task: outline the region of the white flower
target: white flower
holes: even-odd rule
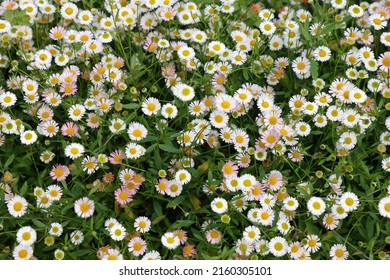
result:
[[[382,167],[385,171],[390,172],[390,157],[386,158],[384,158],[381,163]]]
[[[222,198],[216,197],[211,203],[211,207],[214,212],[220,214],[225,213],[228,209],[228,204],[226,200]]]
[[[75,159],[81,157],[85,150],[83,146],[81,144],[77,143],[73,143],[66,146],[64,153],[65,151],[65,156],[70,157],[68,158]]]
[[[390,218],[390,196],[388,196],[381,199],[378,204],[378,209],[381,216],[388,218]]]
[[[359,204],[359,200],[355,193],[349,192],[345,192],[340,198],[340,203],[345,209],[348,212],[355,210],[358,206]]]
[[[37,141],[37,135],[34,131],[30,130],[26,130],[20,135],[20,139],[23,144],[28,145],[29,145]]]
[[[312,215],[318,216],[324,213],[325,211],[326,205],[322,198],[316,197],[311,197],[308,202],[307,205],[308,209]]]
[[[161,241],[163,245],[164,246],[169,249],[174,249],[180,245],[180,240],[178,236],[176,236],[171,232],[167,232],[161,237]]]
[[[279,257],[283,256],[287,253],[288,249],[288,244],[285,238],[277,236],[277,237],[272,238],[269,242],[269,244],[268,246],[270,251],[274,256]]]
[[[124,239],[126,235],[126,230],[120,223],[116,224],[112,227],[111,227],[109,231],[110,231],[110,235],[113,240],[119,241]]]
[[[184,169],[179,169],[175,174],[175,180],[176,180],[182,183],[182,184],[186,184],[191,181],[191,175],[188,171]]]
[[[19,244],[27,246],[30,246],[36,241],[37,237],[36,231],[31,227],[30,226],[26,226],[21,228],[20,228],[17,233],[17,242],[19,242]]]

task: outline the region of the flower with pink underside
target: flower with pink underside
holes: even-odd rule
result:
[[[132,201],[132,195],[131,191],[127,188],[126,187],[122,187],[118,189],[114,192],[115,198],[115,199],[120,205],[124,205]]]
[[[237,177],[238,173],[238,166],[232,161],[228,161],[223,165],[221,170],[223,174],[224,178],[230,178]]]
[[[66,122],[68,123],[63,124],[61,128],[61,132],[63,136],[72,137],[76,135],[78,131],[78,127],[75,123],[71,122]]]
[[[119,150],[115,150],[110,154],[109,161],[111,164],[116,165],[121,164],[123,159],[125,158],[125,153],[123,151]]]
[[[218,230],[217,229],[213,229],[206,232],[206,237],[207,241],[211,243],[212,244],[217,244],[221,241],[222,237],[222,233]]]
[[[68,167],[60,164],[56,164],[58,165],[53,166],[52,171],[51,169],[50,175],[53,180],[60,181],[64,181],[69,174],[70,172]]]
[[[49,36],[51,39],[57,41],[61,39],[66,35],[66,31],[63,27],[59,26],[58,26],[51,28]]]
[[[273,191],[276,191],[280,189],[283,185],[283,178],[282,174],[278,171],[274,170],[272,170],[266,178],[263,183]]]
[[[186,242],[188,238],[187,236],[187,232],[184,230],[181,229],[173,231],[173,235],[178,237],[180,241],[180,245],[181,243],[182,245]]]
[[[90,200],[88,197],[84,197],[77,200],[74,205],[74,209],[76,213],[79,217],[86,218],[87,218],[93,215],[94,211],[94,201]]]
[[[190,258],[196,256],[197,252],[195,246],[196,245],[190,244],[183,246],[183,256],[186,258]]]

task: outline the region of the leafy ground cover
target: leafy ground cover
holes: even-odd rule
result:
[[[388,150],[390,143],[390,63],[389,0],[367,2],[342,0],[298,1],[207,0],[203,1],[151,0],[60,1],[42,0],[5,1],[0,5],[0,259],[388,259],[390,246],[390,156]]]

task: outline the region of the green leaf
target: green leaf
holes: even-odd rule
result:
[[[182,202],[188,198],[184,196],[179,196],[177,197],[173,200],[168,203],[166,207],[168,208],[172,208],[174,209]]]
[[[140,104],[136,103],[128,103],[130,104],[125,104],[124,103],[123,108],[131,110],[134,109],[138,109],[140,106]]]
[[[308,31],[309,30],[308,26],[309,28],[309,21],[305,21],[305,23],[303,24],[299,24],[299,28],[300,32],[306,41],[310,44],[312,43],[312,38]]]
[[[176,229],[178,229],[184,227],[188,227],[196,222],[192,220],[179,220],[175,222],[171,227],[171,228]]]
[[[38,220],[34,219],[32,219],[33,224],[37,227],[40,228],[44,228],[46,227],[44,223]]]
[[[313,79],[317,79],[319,74],[318,71],[319,65],[318,67],[318,62],[314,60],[310,60],[310,65],[311,65],[310,69],[311,75]]]
[[[168,152],[177,154],[180,153],[180,150],[175,147],[171,144],[170,145],[168,144],[160,144],[159,147],[161,150]]]
[[[155,212],[157,216],[162,216],[162,208],[160,204],[157,200],[153,200],[153,207]]]
[[[20,190],[20,195],[22,196],[27,192],[28,186],[27,181],[25,181],[24,184],[23,184],[21,189]]]
[[[15,154],[11,154],[11,155],[7,160],[4,165],[4,169],[8,169],[7,168],[13,161],[15,157]]]
[[[166,217],[167,216],[163,215],[161,216],[160,216],[154,219],[151,223],[153,225],[157,224],[166,218]]]
[[[194,209],[195,210],[197,210],[201,209],[201,202],[195,195],[191,194],[190,193],[189,198],[191,203]]]

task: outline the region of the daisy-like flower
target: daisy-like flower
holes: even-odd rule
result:
[[[74,230],[76,231],[73,231],[70,235],[71,240],[70,238],[72,244],[77,245],[81,244],[83,242],[84,238],[84,234],[79,230]]]
[[[132,201],[132,192],[126,187],[122,187],[118,189],[114,192],[115,199],[120,205],[124,205]]]
[[[73,143],[66,146],[64,151],[65,155],[66,156],[72,159],[74,159],[78,158],[82,156],[85,150],[83,146],[84,145],[82,145],[78,143]]]
[[[283,180],[283,176],[280,171],[274,170],[272,170],[268,175],[263,181],[263,182],[266,186],[270,188],[271,191],[276,191],[280,189],[283,185],[284,184]]]
[[[72,137],[76,135],[77,135],[78,130],[78,126],[75,123],[71,122],[67,122],[61,126],[61,133],[63,136]]]
[[[146,151],[146,149],[142,146],[138,144],[130,142],[126,145],[125,150],[126,157],[130,159],[136,159],[144,155]]]
[[[42,122],[38,127],[38,132],[47,137],[53,137],[57,134],[59,130],[57,122],[53,121],[55,120],[50,120],[48,121]]]
[[[271,21],[266,20],[266,21],[261,22],[259,27],[262,33],[267,36],[271,36],[276,30],[276,28],[273,22]]]
[[[164,118],[168,119],[172,119],[176,117],[178,113],[178,109],[177,108],[174,104],[169,103],[164,105],[163,105],[161,109],[161,113]]]
[[[122,119],[118,118],[115,118],[111,120],[111,123],[109,127],[110,131],[115,134],[116,133],[118,133],[123,130],[126,129],[126,124]]]
[[[249,256],[252,252],[254,250],[253,243],[250,241],[244,238],[240,239],[239,239],[235,242],[236,252],[237,254],[243,256]]]
[[[180,195],[183,189],[183,185],[180,181],[174,180],[170,180],[172,181],[169,181],[165,191],[168,196],[172,197],[176,197]]]
[[[297,200],[293,197],[289,197],[283,200],[283,202],[284,208],[289,211],[294,211],[298,208],[299,204]]]
[[[49,33],[49,37],[53,40],[57,41],[63,39],[66,34],[66,30],[61,26],[56,26],[52,28],[51,28]]]
[[[314,57],[317,61],[322,61],[320,62],[328,61],[330,59],[331,55],[331,51],[328,47],[324,46],[320,46],[315,49],[313,53]]]
[[[302,136],[304,137],[309,135],[311,130],[310,125],[302,121],[301,122],[297,122],[295,125],[295,131],[297,135]]]
[[[103,260],[121,260],[123,259],[123,255],[117,250],[112,248],[109,248],[103,255],[101,258]]]
[[[72,105],[68,110],[68,115],[70,119],[74,121],[78,121],[81,120],[84,115],[86,111],[85,107],[83,105],[79,104],[74,104],[76,105]]]
[[[350,6],[349,5],[348,12],[349,13],[351,17],[355,18],[359,18],[363,16],[364,12],[364,10],[358,5],[355,4]]]
[[[223,165],[221,170],[223,174],[224,178],[230,178],[237,177],[238,173],[238,168],[234,163],[233,161],[228,161]]]
[[[263,194],[260,200],[260,203],[263,208],[268,209],[272,209],[274,206],[276,202],[275,196],[271,194],[267,193]]]
[[[136,218],[134,224],[134,226],[138,232],[144,233],[149,231],[151,226],[151,222],[149,218],[143,216],[139,216],[141,217]]]
[[[69,3],[66,3],[62,6],[60,11],[61,15],[64,19],[66,19],[70,20],[75,19],[78,13],[78,7],[73,3],[67,2]]]
[[[386,27],[387,25],[387,21],[382,15],[378,13],[375,13],[370,16],[369,17],[368,19],[372,27],[374,27],[375,30],[380,30]]]
[[[297,57],[292,63],[292,67],[294,72],[301,75],[305,75],[305,74],[309,73],[310,69],[310,63],[308,59],[304,57]]]
[[[11,27],[11,26],[10,22],[6,20],[0,19],[0,34],[7,33],[10,31]]]
[[[233,131],[231,137],[232,142],[234,145],[236,150],[244,149],[245,151],[248,147],[249,143],[249,136],[244,130],[240,129],[237,129]]]
[[[95,171],[99,169],[98,162],[96,158],[94,157],[88,156],[84,158],[81,163],[83,167],[83,171],[85,171],[88,173],[86,174],[91,174],[95,172]]]
[[[222,233],[219,230],[215,229],[210,229],[212,230],[208,230],[205,234],[207,241],[212,244],[217,244],[221,241],[222,237]]]
[[[110,236],[113,240],[118,241],[120,241],[124,239],[126,235],[126,230],[121,224],[117,223],[109,229]]]
[[[272,209],[268,208],[261,208],[260,210],[259,208],[257,213],[255,212],[253,213],[256,213],[256,217],[252,218],[254,221],[259,223],[265,226],[271,226],[273,222],[275,215],[274,211]],[[253,212],[254,211],[249,211],[248,214],[248,218],[251,219],[251,218],[250,214],[254,214],[249,212]]]
[[[390,218],[390,196],[388,196],[381,199],[378,204],[378,208],[380,215],[386,218]]]
[[[380,37],[380,42],[386,46],[389,47],[390,45],[390,32],[383,32]]]
[[[341,244],[334,244],[331,248],[329,253],[330,257],[334,260],[344,260],[348,258],[349,254],[345,245]]]
[[[311,197],[307,203],[307,206],[310,213],[315,216],[319,216],[323,213],[325,212],[326,206],[325,202],[321,198],[317,197]]]
[[[16,238],[18,243],[25,246],[30,246],[36,241],[37,237],[36,231],[31,227],[30,226],[26,226],[21,228],[17,231]]]
[[[182,83],[178,83],[177,85],[172,88],[172,89],[174,96],[178,97],[181,101],[190,101],[195,97],[195,93],[194,89],[190,86],[186,84]]]
[[[49,234],[55,236],[61,236],[61,235],[63,232],[63,228],[61,224],[59,223],[51,223],[50,227]]]
[[[66,178],[70,173],[69,168],[66,166],[60,164],[56,164],[58,165],[53,166],[52,171],[51,169],[50,175],[52,179],[58,181],[62,181],[66,179]]]
[[[273,238],[269,241],[269,249],[272,254],[277,257],[279,257],[283,256],[287,253],[288,249],[288,244],[285,238],[278,236]]]
[[[33,249],[31,246],[27,245],[20,244],[16,246],[13,251],[13,256],[15,260],[29,260],[33,255]]]
[[[149,116],[156,115],[161,108],[161,104],[158,99],[152,97],[148,97],[142,104],[142,111],[145,115]]]
[[[161,260],[161,256],[160,253],[154,250],[151,251],[146,253],[142,258],[142,260]]]
[[[311,234],[313,235],[308,235],[306,238],[306,243],[304,247],[306,249],[311,253],[315,253],[316,252],[320,249],[322,245],[318,236]]]
[[[211,41],[207,46],[208,51],[209,49],[209,54],[219,55],[223,53],[225,51],[226,47],[224,43],[217,41]]]
[[[344,9],[347,4],[347,0],[331,0],[331,4],[333,8],[338,9]]]
[[[3,108],[7,108],[14,105],[16,103],[17,99],[16,95],[10,92],[4,92],[0,94],[0,103]]]
[[[385,72],[386,72],[390,71],[390,52],[386,52],[382,54],[381,54],[378,59],[378,65],[380,69],[381,70]]]
[[[167,232],[161,237],[161,241],[163,245],[163,246],[169,249],[173,249],[177,248],[180,244],[180,240],[179,237],[174,235],[173,232]]]
[[[212,201],[210,205],[211,205],[211,209],[216,213],[220,214],[225,213],[228,209],[228,204],[226,200],[222,198],[218,197]]]
[[[357,142],[357,137],[355,133],[351,131],[349,132],[345,132],[340,135],[339,143],[340,143],[342,147],[348,150],[350,150],[354,148]]]
[[[229,116],[223,111],[218,110],[214,110],[210,115],[209,119],[212,126],[213,126],[216,128],[223,128],[227,126],[229,120]]]
[[[28,203],[26,199],[18,195],[15,195],[12,199],[7,202],[7,207],[10,214],[14,217],[21,217],[26,213],[27,209]]]
[[[243,238],[248,241],[252,244],[260,239],[260,234],[261,236],[260,230],[258,227],[254,226],[250,226],[246,227],[243,233]]]
[[[390,157],[382,159],[381,164],[381,165],[383,169],[384,170],[388,172],[390,172]]]
[[[277,229],[278,229],[280,233],[284,235],[288,233],[291,227],[290,223],[287,218],[286,218],[282,217],[284,218],[280,218],[277,223]]]
[[[74,209],[76,213],[79,217],[86,218],[87,218],[93,215],[95,207],[94,202],[87,197],[83,197],[75,201],[74,205]]]
[[[56,185],[49,185],[47,189],[47,193],[51,200],[55,201],[59,201],[61,199],[62,195],[62,190],[60,186]]]
[[[145,126],[138,122],[131,122],[128,127],[127,132],[131,140],[136,141],[138,141],[144,139],[148,134],[148,132]]]
[[[333,230],[337,227],[339,222],[337,218],[331,213],[328,213],[324,215],[322,222],[325,228],[329,230]]]
[[[146,243],[142,238],[138,237],[135,237],[131,239],[128,244],[128,250],[135,256],[140,256],[144,254],[147,248],[147,244]]]
[[[90,25],[92,23],[93,19],[93,15],[91,11],[87,10],[83,10],[78,12],[77,18],[80,24],[83,25]]]
[[[356,210],[359,205],[359,200],[355,193],[349,192],[345,192],[340,198],[340,203],[344,208],[347,212],[349,212],[355,210]]]
[[[26,130],[20,135],[20,139],[21,143],[25,144],[26,145],[30,145],[36,142],[38,137],[36,133],[34,131],[30,130]]]
[[[35,80],[27,79],[23,82],[22,87],[22,89],[25,94],[33,94],[37,92],[38,90],[38,84]]]
[[[175,180],[179,181],[180,183],[185,184],[189,183],[191,180],[191,175],[187,170],[183,169],[180,169],[176,171],[175,176]]]

